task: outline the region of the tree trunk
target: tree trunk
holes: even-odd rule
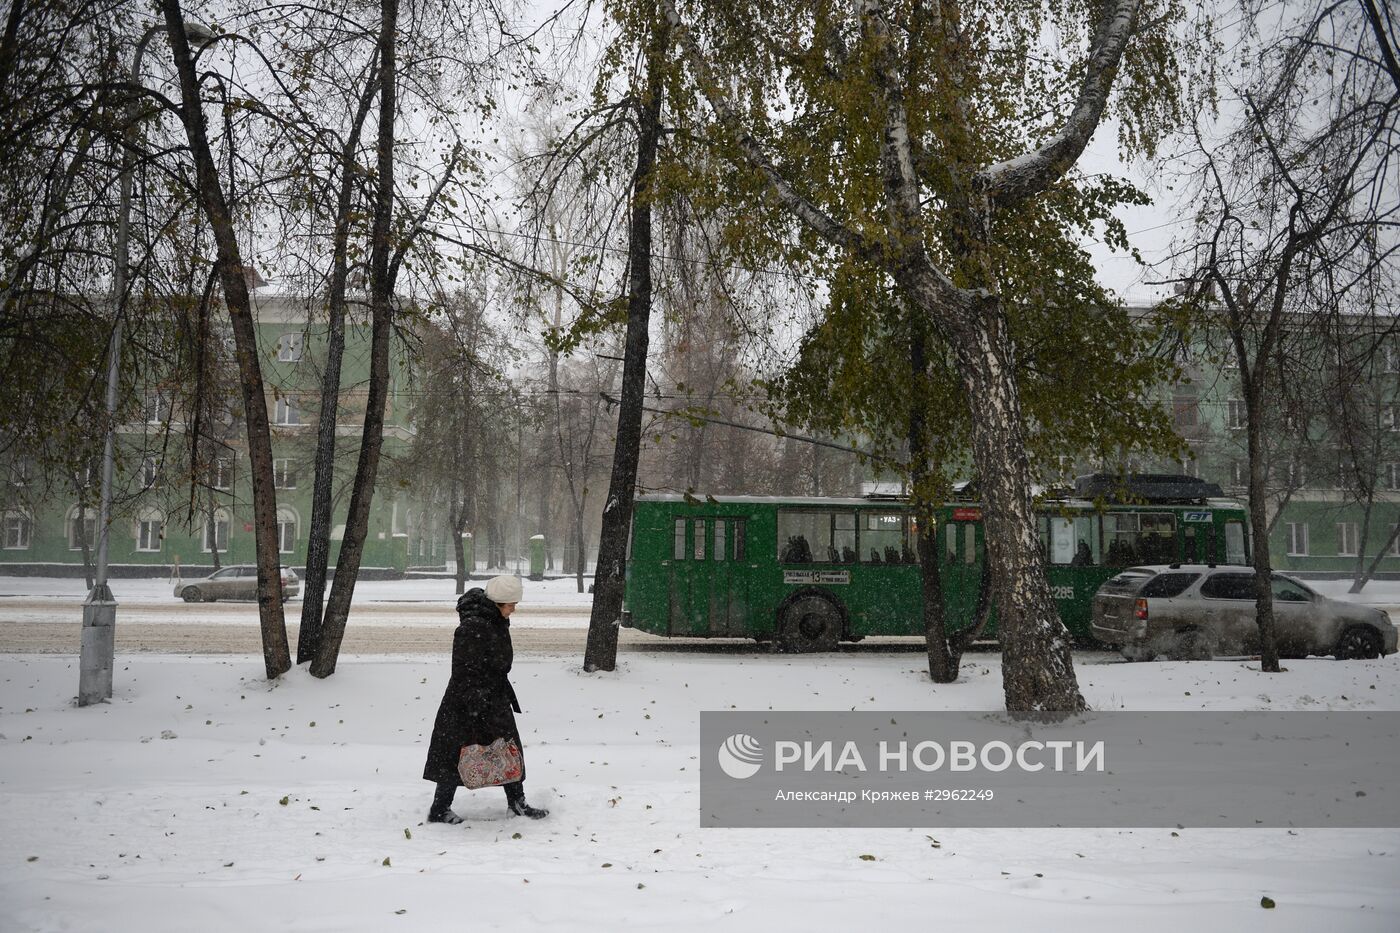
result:
[[[272,680],[291,667],[284,616],[276,517],[276,502],[266,396],[260,369],[257,335],[244,269],[232,221],[208,141],[202,105],[179,0],[161,0],[181,93],[181,115],[196,168],[199,202],[210,223],[217,247],[216,267],[231,322],[245,410],[251,476],[257,565],[259,614],[266,674]]]
[[[333,490],[340,381],[345,339],[344,332],[348,275],[348,248],[357,169],[355,151],[374,98],[375,79],[370,77],[340,156],[340,180],[333,238],[331,278],[328,291],[328,315],[327,348],[322,377],[316,445],[313,460],[313,481],[301,618],[297,649],[297,664],[308,662],[315,656],[319,646],[326,579],[328,570],[333,513]]]
[[[959,663],[950,650],[941,575],[942,556],[938,541],[938,530],[931,505],[925,497],[930,455],[925,426],[926,419],[916,391],[909,412],[909,435],[911,500],[918,533],[917,543],[920,567],[922,609],[929,674],[934,683],[954,683],[959,675]],[[921,327],[912,324],[909,349],[911,384],[917,385],[927,376],[926,341]]]
[[[1247,446],[1250,469],[1249,502],[1253,550],[1252,559],[1255,575],[1256,618],[1260,636],[1261,671],[1279,673],[1280,667],[1272,602],[1271,575],[1271,558],[1269,544],[1269,526],[1263,474],[1263,449],[1261,433],[1262,403],[1262,392],[1246,385],[1247,422]],[[1241,366],[1242,379],[1247,379],[1246,370]]]
[[[585,671],[614,670],[624,594],[626,553],[633,509],[639,458],[652,300],[651,256],[652,242],[652,186],[661,127],[661,114],[664,92],[662,62],[668,42],[669,29],[660,17],[655,17],[647,65],[647,91],[639,109],[640,126],[629,225],[628,317],[617,430],[608,494],[601,521],[592,608],[584,660]]]
[[[955,344],[958,366],[972,413],[971,442],[983,501],[987,556],[1003,651],[1003,688],[1008,712],[1076,712],[1086,709],[1073,669],[1069,636],[1052,601],[1036,536],[1029,467],[1006,319],[995,297],[985,297]]]
[[[381,0],[381,23],[379,39],[380,103],[377,133],[377,186],[371,238],[371,342],[369,384],[359,457],[348,510],[345,534],[341,546],[317,650],[309,672],[322,679],[334,672],[361,563],[383,440],[383,427],[389,380],[389,348],[392,335],[392,289],[391,261],[394,251],[391,225],[393,204],[396,89],[396,43],[398,0]]]

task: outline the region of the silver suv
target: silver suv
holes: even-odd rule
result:
[[[1219,655],[1256,654],[1259,648],[1252,566],[1171,564],[1128,568],[1102,584],[1092,600],[1091,630],[1097,639],[1119,649],[1129,660],[1148,660],[1163,654],[1172,659],[1209,658]],[[1333,655],[1339,659],[1373,658],[1396,653],[1398,632],[1384,611],[1322,596],[1291,576],[1272,574],[1273,612],[1281,656]]]

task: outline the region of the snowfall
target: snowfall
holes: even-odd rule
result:
[[[459,826],[424,823],[432,786],[420,778],[427,737],[449,670],[448,657],[344,656],[332,678],[317,681],[301,667],[269,683],[259,658],[118,654],[111,702],[77,708],[77,655],[0,654],[0,931],[213,931],[608,930],[938,929],[1120,931],[1400,931],[1400,829],[946,829],[702,829],[699,824],[699,713],[704,710],[996,710],[1002,707],[1000,660],[993,651],[969,654],[957,684],[934,686],[917,651],[880,651],[792,657],[751,649],[728,653],[689,651],[624,652],[613,673],[583,673],[578,656],[517,654],[512,680],[521,701],[529,802],[551,811],[542,822],[508,816],[500,790],[458,791]],[[1263,674],[1256,659],[1125,664],[1101,653],[1086,653],[1075,669],[1086,700],[1100,710],[1400,710],[1400,659],[1287,661],[1285,674]],[[77,606],[81,582],[0,577],[0,635],[8,595]],[[451,625],[451,581],[367,584],[357,600],[438,599]],[[526,602],[576,609],[588,604],[569,580],[527,585]],[[1368,586],[1363,601],[1400,605],[1400,585]],[[154,594],[169,594],[165,582],[139,581]]]

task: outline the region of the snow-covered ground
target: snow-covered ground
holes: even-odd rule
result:
[[[669,653],[625,655],[617,674],[583,674],[575,657],[518,657],[513,679],[522,702],[530,802],[552,810],[544,822],[507,817],[500,791],[458,792],[461,827],[422,823],[432,788],[420,776],[428,731],[448,672],[448,660],[345,658],[333,678],[319,682],[300,669],[269,685],[256,658],[119,657],[112,703],[76,709],[77,659],[59,656],[0,656],[0,930],[167,931],[619,930],[936,929],[1105,931],[1391,931],[1400,929],[1400,830],[1256,830],[699,829],[698,713],[706,709],[995,709],[1001,706],[1000,663],[994,654],[971,655],[958,684],[933,687],[917,655],[895,653],[800,657]],[[1365,662],[1289,661],[1287,673],[1267,676],[1241,661],[1081,665],[1077,672],[1086,698],[1098,709],[1400,709],[1400,659]]]

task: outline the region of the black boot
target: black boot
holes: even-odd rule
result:
[[[542,819],[548,815],[548,811],[544,809],[531,807],[526,802],[523,787],[523,780],[503,785],[507,798],[508,806],[511,814],[525,816],[532,819]]]
[[[459,824],[463,822],[462,818],[450,809],[458,785],[450,783],[439,783],[427,819],[431,823]]]
[[[527,804],[523,798],[508,801],[508,806],[512,814],[523,816],[533,819],[542,819],[548,816],[548,810],[540,808],[533,807]]]

